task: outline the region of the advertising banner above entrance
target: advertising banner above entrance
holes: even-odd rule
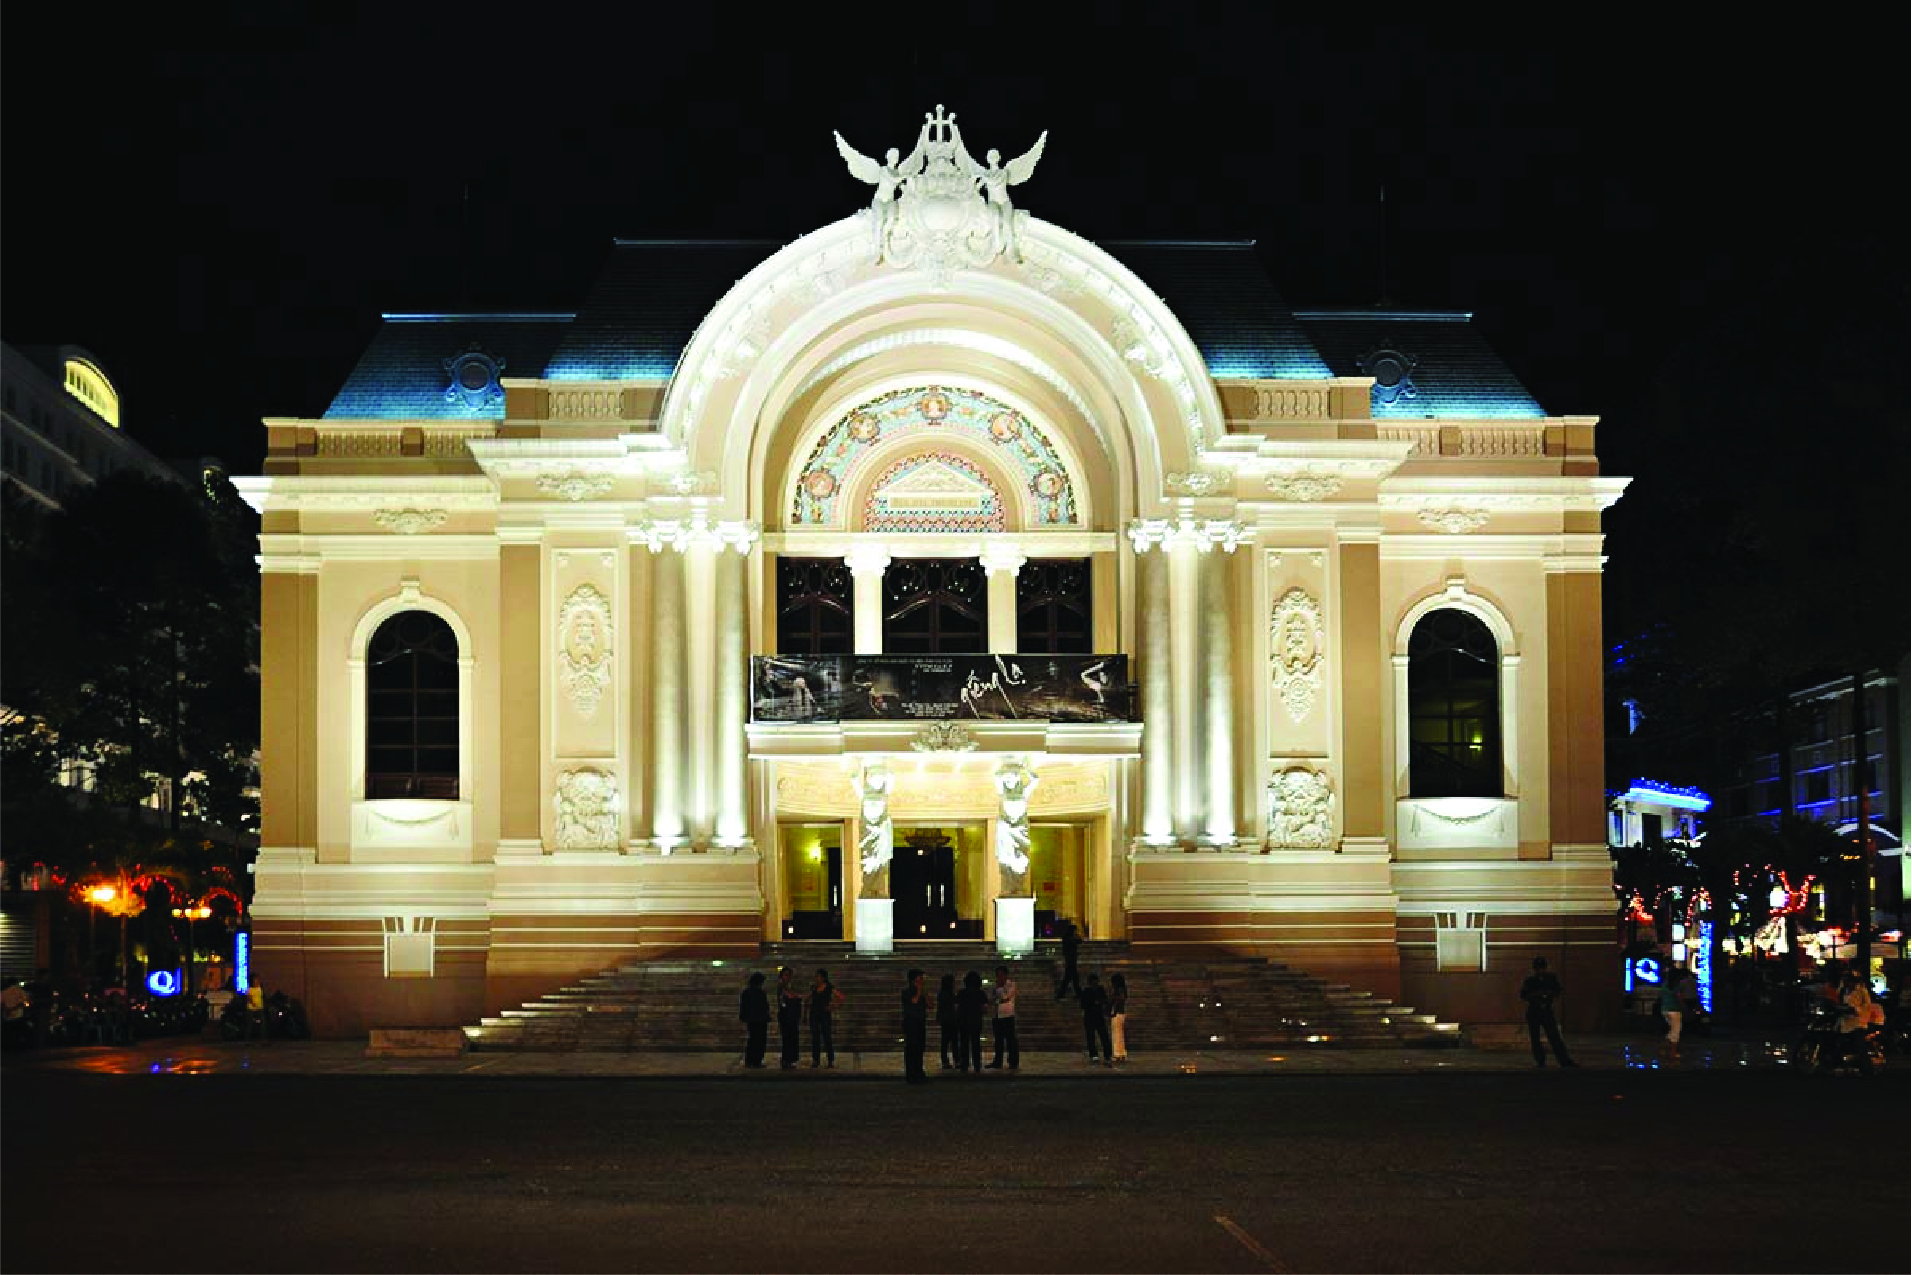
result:
[[[848,721],[973,719],[1091,723],[1130,722],[1131,691],[1125,655],[948,655],[758,656],[752,660],[752,720],[756,722],[829,723]]]

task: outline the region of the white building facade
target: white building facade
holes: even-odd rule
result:
[[[587,303],[571,315],[392,316],[325,418],[269,420],[266,474],[239,484],[263,515],[263,832],[254,905],[257,976],[303,997],[320,1031],[347,1035],[381,1023],[467,1022],[611,965],[686,954],[749,957],[767,940],[848,939],[867,949],[957,937],[1013,952],[1064,918],[1144,952],[1261,954],[1456,1018],[1511,1018],[1509,982],[1537,953],[1601,986],[1614,948],[1601,764],[1600,518],[1626,481],[1599,476],[1592,418],[1546,416],[1459,314],[1289,310],[1247,244],[1093,244],[1010,205],[1042,147],[1006,167],[972,161],[951,124],[931,119],[908,160],[846,159],[877,191],[869,209],[787,245],[619,243]]]

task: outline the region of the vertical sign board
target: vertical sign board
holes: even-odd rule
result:
[[[233,989],[241,995],[250,990],[250,931],[242,930],[235,933]]]

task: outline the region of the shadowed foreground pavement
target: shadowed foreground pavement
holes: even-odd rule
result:
[[[1266,1075],[1167,1072],[944,1076],[919,1089],[895,1081],[819,1084],[824,1074],[707,1076],[321,1074],[317,1068],[119,1074],[9,1061],[4,1076],[4,1202],[0,1263],[8,1271],[593,1271],[1907,1271],[1908,1092],[1903,1068],[1874,1079],[1796,1076],[1782,1070],[1479,1069]]]

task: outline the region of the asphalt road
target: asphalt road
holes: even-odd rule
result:
[[[1906,1076],[1806,1078],[1780,1072],[1528,1072],[1418,1076],[956,1078],[913,1089],[891,1080],[829,1085],[668,1080],[226,1075],[108,1076],[14,1069],[2,1078],[0,1264],[7,1271],[1678,1271],[1907,1271],[1911,1266]]]

